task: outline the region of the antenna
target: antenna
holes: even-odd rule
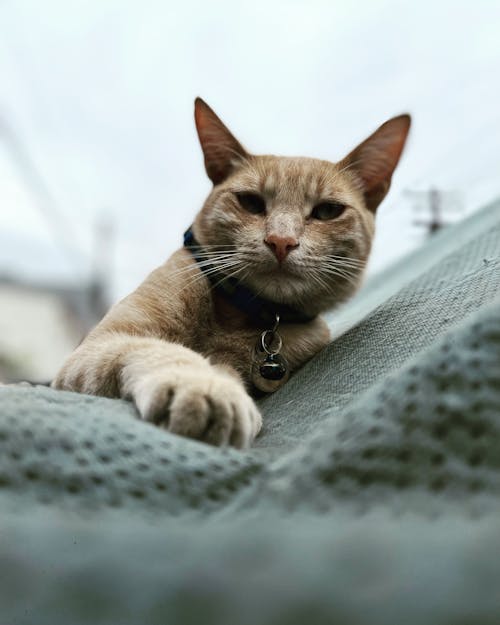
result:
[[[460,194],[455,191],[444,191],[433,188],[427,190],[420,191],[414,190],[405,190],[404,194],[413,199],[413,209],[416,213],[424,211],[428,213],[428,219],[415,219],[413,222],[414,225],[425,228],[427,235],[431,236],[451,223],[449,220],[445,219],[445,215],[452,213],[461,213],[463,210]]]

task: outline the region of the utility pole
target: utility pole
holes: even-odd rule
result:
[[[110,217],[105,215],[101,215],[95,225],[94,232],[94,241],[91,272],[89,287],[89,301],[91,309],[96,318],[99,319],[106,313],[109,307],[109,292],[111,280],[114,237],[115,231],[114,224]]]
[[[29,149],[5,117],[0,114],[0,142],[5,144],[25,183],[35,199],[35,203],[49,226],[56,244],[64,253],[68,262],[75,273],[75,283],[81,283],[81,274],[85,271],[86,259],[81,247],[78,233],[62,207],[58,204],[35,161],[31,156]],[[95,226],[93,251],[91,261],[90,276],[87,281],[86,291],[88,304],[93,320],[100,319],[109,309],[109,294],[111,278],[112,254],[115,233],[114,224],[110,218],[101,216]]]
[[[427,235],[432,236],[444,227],[449,225],[450,221],[445,219],[445,215],[449,213],[462,211],[461,203],[457,192],[443,191],[435,188],[424,191],[407,190],[403,193],[413,199],[413,207],[415,212],[420,212],[423,210],[428,213],[428,218],[424,219],[418,218],[413,221],[414,225],[425,228]]]

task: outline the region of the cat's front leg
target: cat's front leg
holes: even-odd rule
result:
[[[153,350],[146,353],[130,353],[124,360],[121,376],[121,395],[133,400],[142,418],[163,427],[172,433],[204,441],[214,445],[229,445],[240,448],[248,447],[260,431],[262,420],[259,411],[236,375],[212,365],[200,355],[180,345],[164,343],[157,352]]]
[[[201,355],[179,344],[157,339],[96,331],[93,336],[82,343],[68,359],[52,384],[53,388],[111,397],[122,397],[133,401],[142,419],[156,424],[171,432],[217,445],[230,445],[240,448],[248,447],[260,430],[262,421],[259,411],[246,391],[236,372],[213,365]]]

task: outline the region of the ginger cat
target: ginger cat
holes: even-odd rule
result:
[[[250,155],[203,100],[195,100],[195,120],[208,175],[214,186],[185,239],[185,245],[151,274],[133,293],[114,306],[67,360],[52,384],[53,388],[133,400],[141,417],[172,432],[214,444],[247,447],[259,432],[263,420],[250,394],[273,391],[326,344],[330,334],[319,313],[344,301],[357,290],[372,243],[375,211],[387,192],[410,128],[410,116],[402,115],[389,120],[338,164],[309,158]]]

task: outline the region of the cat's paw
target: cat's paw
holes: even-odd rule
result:
[[[133,398],[142,418],[163,427],[173,433],[203,441],[215,445],[229,445],[239,448],[248,447],[259,432],[262,424],[262,418],[255,404],[239,382],[231,376],[208,367],[198,368],[184,367],[186,368],[170,368],[144,378],[141,384],[136,386]]]

